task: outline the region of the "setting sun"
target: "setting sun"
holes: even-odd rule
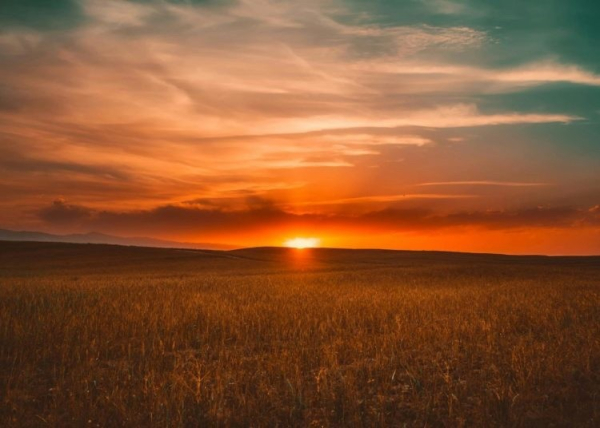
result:
[[[320,244],[320,239],[316,238],[308,238],[296,237],[285,241],[284,246],[291,248],[301,249],[318,247]]]

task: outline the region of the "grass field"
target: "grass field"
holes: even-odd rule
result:
[[[566,426],[600,426],[600,258],[556,258],[378,251],[261,249],[220,252],[41,243],[0,243],[0,427],[87,426],[193,427],[220,426],[417,426]]]

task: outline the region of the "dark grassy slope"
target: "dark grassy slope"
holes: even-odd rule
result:
[[[577,258],[520,257],[445,253],[321,249],[306,251],[266,248],[219,252],[69,244],[0,242],[0,426],[403,426],[599,426],[600,407],[600,257]]]
[[[438,268],[446,266],[459,267],[479,266],[562,267],[600,268],[600,256],[580,257],[517,256],[489,254],[416,251],[333,249],[324,248],[301,250],[273,247],[250,248],[230,251],[152,248],[96,244],[84,244],[0,241],[0,274],[21,272],[40,273],[59,271],[80,270],[87,273],[115,272],[130,269],[141,269],[152,272],[157,271],[188,273],[206,269],[231,273],[240,268],[247,269],[282,271],[287,270],[328,270],[394,267],[425,267]]]
[[[43,242],[66,243],[91,244],[121,245],[132,246],[139,246],[165,248],[180,248],[221,250],[235,248],[235,246],[231,246],[208,243],[186,243],[149,238],[141,237],[122,237],[93,232],[81,234],[57,235],[40,232],[24,231],[19,231],[0,229],[0,241],[25,242]]]

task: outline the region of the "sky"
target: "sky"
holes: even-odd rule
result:
[[[3,0],[0,4],[0,228],[61,233],[101,232],[123,236],[143,236],[189,242],[210,242],[240,246],[279,245],[295,237],[320,239],[320,245],[334,247],[469,251],[521,254],[600,254],[600,38],[600,4],[595,0],[402,0]]]

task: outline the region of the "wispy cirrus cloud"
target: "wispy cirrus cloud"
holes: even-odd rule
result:
[[[477,93],[516,91],[520,89],[554,83],[566,83],[593,86],[600,86],[600,75],[573,64],[563,64],[556,60],[550,59],[529,63],[509,68],[486,68],[447,63],[421,62],[415,62],[397,63],[384,59],[380,61],[372,61],[355,64],[357,68],[372,73],[372,79],[378,78],[383,82],[388,82],[396,78],[420,83],[420,91],[431,92],[446,90],[461,92],[467,91]]]

